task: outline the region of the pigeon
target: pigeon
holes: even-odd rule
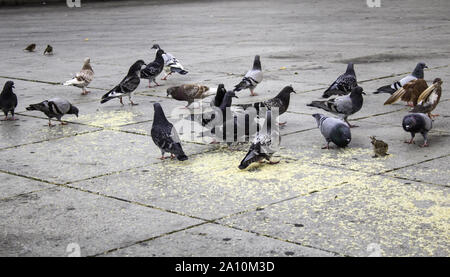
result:
[[[79,111],[77,107],[73,106],[70,102],[65,99],[59,98],[53,98],[36,104],[32,104],[27,107],[26,110],[31,111],[35,110],[43,112],[49,119],[49,127],[53,126],[50,119],[55,117],[62,125],[67,125],[67,123],[61,121],[61,118],[66,114],[75,114],[78,118]]]
[[[278,115],[281,115],[286,112],[289,106],[290,98],[290,94],[293,93],[291,92],[296,93],[293,88],[292,86],[285,86],[278,94],[278,95],[271,99],[261,102],[254,103],[253,105],[239,105],[245,109],[251,106],[253,106],[256,110],[259,115],[259,113],[260,109],[264,107],[268,110],[272,110],[274,108],[278,108]],[[282,126],[287,124],[285,123],[287,122],[283,122],[278,124]]]
[[[234,91],[238,91],[243,90],[248,88],[251,92],[251,96],[255,96],[254,90],[259,83],[263,80],[263,74],[261,70],[261,66],[260,57],[259,55],[256,55],[254,59],[253,68],[247,72],[241,82],[235,86]]]
[[[392,104],[399,100],[400,99],[403,101],[407,102],[407,105],[413,107],[417,105],[417,101],[420,95],[424,90],[428,88],[427,82],[423,79],[417,79],[411,81],[407,83],[402,87],[400,88],[395,92],[385,101],[384,105]]]
[[[404,142],[410,144],[414,143],[414,138],[416,133],[420,133],[423,135],[424,139],[424,144],[420,147],[424,147],[428,146],[428,140],[427,136],[428,132],[432,129],[432,120],[426,115],[422,113],[413,113],[406,115],[403,119],[402,125],[404,130],[411,133],[411,140],[407,141]]]
[[[432,85],[421,93],[418,99],[418,104],[410,112],[417,113],[426,113],[431,118],[433,118],[440,115],[430,113],[435,109],[439,102],[441,97],[442,91],[441,86],[443,82],[440,78],[435,78]]]
[[[122,105],[123,105],[122,96],[128,95],[131,105],[138,105],[131,100],[131,94],[139,85],[140,81],[139,74],[141,70],[145,65],[144,60],[138,60],[131,66],[126,77],[116,86],[102,97],[101,104],[102,104],[110,100],[115,98],[119,98]]]
[[[269,164],[276,164],[280,162],[278,161],[274,162],[270,160],[275,151],[274,152],[274,147],[272,144],[278,140],[278,145],[281,139],[281,138],[276,130],[272,130],[271,125],[271,111],[267,111],[265,122],[263,126],[263,130],[256,135],[251,145],[249,150],[244,158],[241,162],[238,168],[242,170],[247,168],[251,164],[255,162],[262,162],[265,160],[267,160]]]
[[[176,72],[182,75],[189,73],[187,72],[179,61],[179,60],[169,53],[164,52],[162,55],[164,62],[164,70],[167,74],[160,80],[167,80],[167,77],[173,73]],[[159,45],[158,44],[154,44],[152,48],[153,49],[161,49]]]
[[[405,77],[398,81],[397,81],[390,85],[383,86],[379,88],[374,92],[375,94],[382,93],[387,93],[392,94],[397,90],[404,86],[407,83],[413,80],[419,79],[423,79],[424,77],[424,68],[429,68],[423,62],[419,62],[416,66],[413,72],[409,75]]]
[[[18,101],[16,94],[14,94],[13,90],[14,86],[14,82],[12,81],[7,81],[4,86],[2,91],[0,95],[0,108],[3,112],[5,115],[4,121],[8,120],[8,113],[11,113],[11,120],[16,120],[15,117],[15,108],[17,107]]]
[[[188,107],[193,103],[195,99],[202,99],[210,95],[206,94],[206,93],[209,89],[209,87],[201,85],[195,84],[183,84],[185,85],[171,87],[167,89],[167,96],[171,95],[175,100],[183,101],[187,101],[189,105],[185,106]]]
[[[345,95],[351,92],[353,88],[357,86],[357,81],[353,63],[348,63],[347,67],[346,72],[338,77],[331,85],[327,90],[325,90],[322,96],[323,98],[327,98],[333,95]]]
[[[51,45],[47,45],[46,49],[45,49],[43,54],[46,55],[53,55],[53,47]]]
[[[210,104],[211,107],[220,107],[221,104],[227,91],[226,90],[224,86],[224,84],[219,84],[217,89],[215,97],[212,100]]]
[[[62,85],[69,86],[74,86],[78,87],[82,89],[82,95],[85,95],[91,92],[87,91],[86,88],[94,78],[94,72],[90,64],[90,58],[85,58],[83,66],[80,72],[76,74],[76,76],[72,79],[67,81]]]
[[[159,85],[156,81],[156,77],[162,72],[164,65],[164,60],[162,56],[165,52],[161,49],[157,49],[156,56],[154,61],[148,64],[147,64],[146,68],[141,71],[140,76],[141,78],[150,80],[149,81],[149,88],[152,88],[151,84],[152,80],[158,87]],[[152,48],[152,49],[156,49],[156,48],[155,44]]]
[[[28,45],[24,50],[24,51],[33,52],[35,51],[36,45],[35,43]]]
[[[167,152],[171,153],[171,157],[172,159],[176,157],[178,160],[183,161],[188,159],[183,150],[176,130],[172,124],[167,120],[163,110],[159,103],[154,103],[154,113],[153,124],[151,130],[151,136],[154,142],[160,149],[162,155],[160,159],[164,160],[165,158],[164,154]]]
[[[309,104],[306,105],[308,106],[320,108],[331,113],[339,115],[350,127],[357,127],[356,125],[352,125],[348,122],[347,117],[357,112],[362,108],[363,104],[363,98],[362,94],[366,95],[361,87],[357,86],[358,87],[353,88],[351,93],[349,95],[339,96],[338,97],[329,99],[325,101],[313,101]]]
[[[351,141],[351,134],[350,127],[343,121],[339,119],[325,116],[321,114],[314,114],[312,115],[316,120],[321,133],[324,137],[326,139],[327,145],[321,148],[324,149],[330,149],[329,143],[332,142],[339,147],[346,147]]]
[[[388,144],[381,140],[377,140],[375,136],[371,136],[370,139],[371,139],[371,143],[373,146],[374,154],[373,158],[382,157],[383,157],[390,154],[387,153],[388,149]]]

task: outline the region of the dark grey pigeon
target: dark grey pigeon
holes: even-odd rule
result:
[[[156,55],[154,61],[150,63],[146,66],[146,68],[141,71],[140,76],[143,79],[148,79],[149,81],[149,88],[151,88],[151,84],[152,80],[158,87],[159,85],[156,81],[157,76],[163,71],[164,65],[164,60],[162,55],[165,53],[164,50],[160,49],[158,45],[155,45],[151,48],[158,49]]]
[[[176,158],[181,161],[187,160],[188,158],[185,154],[182,148],[180,139],[176,130],[173,126],[167,119],[161,106],[159,103],[154,103],[154,113],[153,124],[151,130],[151,136],[154,142],[160,149],[162,155],[160,159],[165,159],[164,154],[167,152],[171,153],[171,158]]]
[[[227,91],[226,90],[224,86],[224,84],[219,84],[217,89],[215,97],[212,100],[210,104],[211,107],[220,107],[221,104]]]
[[[16,120],[15,117],[15,109],[17,106],[18,102],[16,94],[14,94],[13,90],[14,86],[14,82],[12,81],[7,81],[4,86],[2,91],[0,95],[0,108],[3,112],[5,116],[4,120],[8,120],[8,113],[11,113],[11,120]]]
[[[401,79],[401,80],[397,81],[390,85],[383,86],[379,88],[374,92],[375,94],[382,93],[387,93],[392,94],[396,91],[404,86],[404,85],[413,80],[419,79],[423,79],[424,77],[424,68],[429,68],[423,62],[419,62],[416,66],[413,72],[409,75]]]
[[[138,105],[131,100],[131,95],[134,90],[138,87],[140,82],[139,73],[145,64],[144,60],[138,60],[131,66],[125,78],[116,86],[102,97],[101,104],[102,104],[110,100],[115,98],[119,98],[122,105],[123,105],[122,97],[128,96],[130,101],[131,105]]]
[[[269,164],[275,164],[280,162],[273,162],[270,160],[272,156],[275,152],[276,147],[274,147],[274,143],[280,142],[281,138],[278,132],[271,127],[272,122],[271,111],[267,111],[266,116],[265,123],[261,132],[258,132],[253,141],[251,145],[249,150],[244,158],[241,162],[238,168],[242,170],[246,168],[251,164],[255,162],[260,162],[264,160],[267,160]]]
[[[427,136],[428,132],[432,129],[433,121],[426,115],[422,113],[414,113],[406,115],[403,119],[402,124],[404,130],[411,133],[411,139],[404,142],[410,144],[414,143],[415,134],[420,133],[424,136],[424,144],[420,147],[424,147],[428,146],[428,140]]]
[[[350,143],[351,139],[351,132],[349,126],[343,121],[339,119],[325,116],[321,114],[313,114],[313,116],[316,120],[319,128],[322,134],[326,140],[327,144],[326,146],[322,147],[322,149],[329,149],[329,143],[332,142],[339,147],[346,147]]]
[[[323,98],[327,98],[333,95],[345,95],[351,92],[353,88],[357,86],[357,81],[353,63],[348,63],[348,65],[345,73],[339,76],[323,94],[322,96]]]
[[[66,114],[75,114],[78,118],[79,111],[77,107],[73,106],[70,102],[65,99],[59,98],[53,98],[36,104],[32,104],[25,110],[31,111],[35,110],[43,112],[49,119],[49,126],[53,126],[51,123],[51,118],[56,118],[62,125],[66,125],[67,123],[61,121],[61,118]]]
[[[261,66],[260,57],[259,55],[255,55],[254,61],[252,69],[248,71],[240,83],[236,85],[234,91],[238,91],[246,89],[250,90],[252,96],[255,96],[254,90],[259,83],[263,80],[263,75]]]
[[[352,125],[348,122],[347,117],[357,112],[362,108],[363,104],[363,94],[365,94],[360,86],[356,86],[349,95],[340,96],[335,98],[333,98],[323,101],[313,101],[306,106],[316,107],[337,115],[341,117],[350,127],[356,127],[358,126]]]

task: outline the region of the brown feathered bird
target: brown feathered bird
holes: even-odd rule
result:
[[[436,78],[433,82],[433,84],[421,93],[418,99],[418,104],[409,112],[416,113],[426,113],[431,118],[438,116],[438,114],[430,114],[435,109],[439,102],[441,97],[442,91],[441,86],[443,82],[440,78]]]
[[[36,46],[37,45],[33,43],[33,44],[28,45],[24,50],[24,51],[33,52],[35,51]]]
[[[53,47],[51,45],[47,45],[46,49],[45,49],[43,54],[46,55],[52,55],[53,53]]]
[[[375,136],[371,136],[370,138],[373,146],[375,156],[374,154],[373,158],[382,157],[383,157],[390,154],[387,153],[388,149],[388,144],[381,140],[377,140]]]
[[[85,95],[91,92],[87,91],[86,88],[94,78],[94,72],[90,64],[90,58],[85,58],[83,66],[80,72],[78,72],[74,78],[65,82],[63,85],[68,86],[74,86],[78,87],[82,89],[82,95]]]
[[[388,98],[384,104],[385,105],[392,104],[399,100],[400,99],[403,101],[407,102],[407,105],[413,107],[417,105],[419,96],[422,92],[428,88],[428,86],[425,80],[423,79],[417,79],[409,82],[399,89]]]
[[[171,87],[167,89],[167,96],[171,95],[174,99],[181,101],[187,101],[189,105],[185,106],[188,107],[193,103],[195,99],[202,99],[208,96],[205,92],[209,91],[209,87],[201,85],[195,84],[183,84],[185,85]]]

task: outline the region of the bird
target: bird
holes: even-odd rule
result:
[[[401,79],[401,80],[397,81],[390,85],[386,85],[379,88],[374,93],[374,94],[383,93],[387,93],[392,94],[397,90],[402,87],[407,83],[413,80],[419,79],[423,79],[424,77],[424,68],[428,68],[425,63],[421,62],[419,62],[416,66],[413,72],[409,75]]]
[[[261,108],[266,108],[267,110],[271,110],[275,108],[278,108],[278,116],[279,116],[286,112],[289,106],[290,98],[290,94],[292,93],[296,93],[291,85],[289,86],[285,86],[275,97],[265,101],[255,103],[251,105],[248,104],[244,105],[238,105],[245,109],[251,106],[253,106],[256,110],[259,115],[259,113]],[[281,126],[286,125],[286,122],[280,122],[279,125]]]
[[[340,96],[323,101],[313,101],[309,104],[306,105],[308,106],[320,108],[331,113],[338,115],[348,124],[350,128],[358,126],[352,125],[347,120],[348,116],[353,114],[357,112],[362,108],[363,104],[363,93],[365,96],[365,93],[361,87],[356,86],[349,95]]]
[[[440,115],[430,113],[435,109],[439,102],[441,97],[442,91],[441,87],[443,82],[440,78],[435,78],[432,85],[425,90],[421,93],[418,99],[418,104],[409,112],[418,113],[425,113],[431,118],[433,118]]]
[[[390,154],[387,153],[388,149],[388,144],[381,140],[376,139],[376,137],[374,136],[370,136],[371,142],[371,143],[373,146],[374,154],[373,158],[382,157],[383,157]]]
[[[156,55],[156,56],[153,62],[149,63],[140,73],[140,78],[149,80],[149,86],[147,87],[152,88],[151,84],[152,80],[158,87],[159,85],[156,81],[156,77],[162,72],[164,65],[164,60],[162,56],[165,53],[164,50],[156,48],[155,44],[152,48],[153,49],[157,49],[157,50]]]
[[[402,87],[400,88],[395,92],[385,101],[384,105],[392,104],[399,100],[400,99],[403,101],[407,102],[407,105],[413,107],[417,105],[417,102],[420,95],[424,90],[428,88],[427,82],[423,79],[416,79],[407,83]]]
[[[78,87],[82,89],[82,95],[85,95],[91,92],[87,91],[86,88],[92,81],[94,77],[94,72],[90,64],[90,58],[85,58],[83,66],[80,72],[78,72],[74,78],[65,82],[63,85],[68,86],[73,86]]]
[[[339,119],[331,117],[328,117],[322,114],[317,114],[312,115],[316,120],[319,129],[321,133],[324,137],[327,143],[328,144],[321,149],[330,149],[329,143],[332,142],[339,147],[346,147],[351,141],[351,133],[349,125],[343,121]]]
[[[53,126],[51,122],[51,118],[55,118],[63,125],[67,125],[67,123],[61,121],[61,118],[66,114],[74,114],[77,118],[79,113],[78,108],[72,105],[68,100],[60,98],[53,98],[36,104],[32,104],[27,107],[26,110],[31,111],[37,110],[42,112],[48,117],[49,121],[49,127]]]
[[[249,150],[246,155],[241,162],[238,168],[242,170],[247,168],[251,164],[255,162],[262,162],[266,159],[269,164],[276,164],[280,161],[271,161],[271,158],[280,142],[281,138],[276,130],[272,130],[271,126],[272,122],[271,111],[267,111],[265,119],[265,122],[263,126],[263,130],[257,133],[251,145]]]
[[[160,148],[161,152],[161,160],[164,160],[165,158],[164,154],[167,152],[171,153],[171,159],[176,158],[181,161],[187,160],[188,158],[185,154],[182,148],[178,134],[176,130],[172,124],[168,121],[160,104],[158,103],[154,103],[154,115],[153,122],[151,130],[151,136],[154,143]]]
[[[51,45],[47,45],[46,49],[45,49],[43,54],[46,55],[53,55],[53,47]]]
[[[24,49],[23,49],[24,51],[33,52],[35,51],[36,45],[37,44],[33,43],[29,45]]]
[[[173,73],[177,72],[178,73],[182,75],[184,75],[188,73],[184,68],[177,58],[176,58],[172,55],[170,53],[164,52],[162,55],[164,62],[164,70],[166,74],[161,80],[167,80],[167,77]],[[153,49],[161,49],[159,45],[158,44],[154,44],[152,48]]]
[[[123,105],[122,97],[128,95],[131,105],[138,105],[131,100],[131,95],[134,90],[139,86],[140,81],[139,74],[141,70],[145,65],[145,62],[142,60],[138,60],[131,66],[127,74],[121,82],[111,90],[107,94],[103,95],[100,103],[102,104],[110,100],[115,98],[119,98],[122,105]]]
[[[325,90],[322,96],[323,98],[327,98],[333,95],[345,95],[351,92],[352,89],[357,86],[357,81],[353,63],[348,63],[347,67],[346,72],[338,77],[330,86],[327,90]]]
[[[216,89],[216,94],[214,98],[213,97],[210,103],[210,107],[220,107],[221,104],[227,91],[225,88],[224,84],[219,84],[217,90]]]
[[[247,72],[241,82],[235,86],[234,90],[237,91],[243,90],[248,88],[251,92],[251,96],[255,96],[254,90],[259,83],[263,80],[263,74],[261,68],[260,56],[256,55],[254,59],[254,61],[252,69]]]
[[[414,143],[415,133],[421,133],[424,139],[424,143],[420,147],[428,147],[428,139],[427,134],[432,128],[433,122],[430,117],[422,113],[412,113],[407,115],[403,118],[402,125],[403,129],[407,132],[411,132],[411,139],[404,142],[412,145]]]
[[[167,96],[171,95],[175,100],[183,101],[187,101],[188,103],[186,107],[188,107],[193,103],[195,99],[202,99],[208,96],[210,96],[206,93],[209,89],[209,87],[203,85],[195,84],[185,84],[183,85],[171,87],[167,89]]]
[[[4,121],[8,120],[8,113],[11,113],[11,120],[16,120],[15,115],[15,108],[17,107],[18,101],[16,94],[13,92],[13,88],[15,88],[14,83],[13,81],[7,81],[4,86],[2,91],[0,95],[0,108],[3,112],[5,116]]]

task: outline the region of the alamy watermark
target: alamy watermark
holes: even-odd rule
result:
[[[81,6],[81,0],[66,0],[66,3],[69,8],[73,8],[75,7],[80,8]]]

